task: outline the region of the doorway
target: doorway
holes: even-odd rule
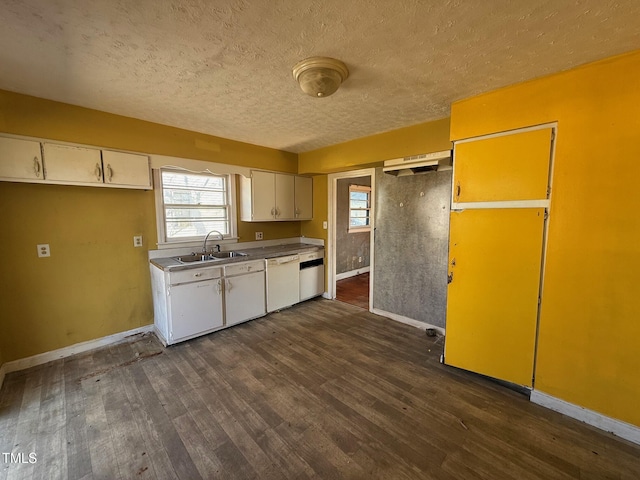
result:
[[[331,298],[370,310],[372,303],[371,295],[373,282],[373,248],[375,181],[375,168],[328,175],[329,189],[328,262],[329,294]]]

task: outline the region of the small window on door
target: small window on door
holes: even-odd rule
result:
[[[350,185],[349,188],[349,233],[364,232],[370,231],[370,219],[371,197],[371,187],[359,185]]]

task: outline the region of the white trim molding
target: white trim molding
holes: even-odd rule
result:
[[[370,312],[387,318],[395,321],[415,327],[423,330],[430,329],[434,329],[441,335],[445,336],[445,330],[444,328],[433,325],[407,317],[378,309],[374,308]]]
[[[530,400],[531,402],[542,406],[563,414],[595,427],[613,434],[636,444],[640,444],[640,427],[609,417],[597,412],[565,401],[534,389],[531,393]]]
[[[338,274],[336,274],[335,279],[336,277],[336,281],[356,276],[361,274],[370,272],[370,268],[368,265],[367,267],[363,267],[358,269],[345,272]]]
[[[0,368],[0,389],[6,374],[22,370],[47,363],[55,360],[65,358],[80,353],[104,346],[119,342],[129,336],[146,333],[153,332],[153,324],[145,326],[96,339],[75,344],[70,346],[5,363]]]

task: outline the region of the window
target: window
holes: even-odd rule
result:
[[[159,208],[162,216],[163,229],[161,242],[171,242],[195,240],[201,239],[209,232],[213,230],[219,231],[226,238],[235,237],[235,219],[236,213],[232,199],[231,176],[202,173],[191,173],[175,170],[160,170],[160,177],[161,191]]]
[[[349,185],[349,232],[361,232],[370,231],[370,225],[371,189],[369,186],[353,185]]]

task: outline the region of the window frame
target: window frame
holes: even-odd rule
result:
[[[238,241],[237,230],[237,225],[238,209],[236,195],[236,174],[229,173],[221,174],[217,174],[207,171],[194,171],[183,168],[164,168],[153,169],[153,175],[155,196],[158,242],[158,248],[166,248],[194,246],[200,246],[206,235],[206,234],[189,237],[185,237],[174,239],[167,239],[166,214],[164,199],[164,187],[162,181],[162,172],[171,172],[198,175],[202,175],[218,177],[223,177],[226,183],[227,219],[229,223],[229,232],[223,236],[223,240],[216,243],[234,243]]]
[[[372,188],[370,186],[354,184],[350,184],[348,194],[349,209],[348,233],[352,233],[371,232],[371,194]],[[364,208],[351,208],[351,193],[354,192],[367,193],[367,201],[368,207]],[[367,213],[366,217],[358,217],[367,219],[367,225],[353,226],[351,224],[351,218],[359,218],[357,217],[353,217],[351,213],[354,211],[366,211]]]

